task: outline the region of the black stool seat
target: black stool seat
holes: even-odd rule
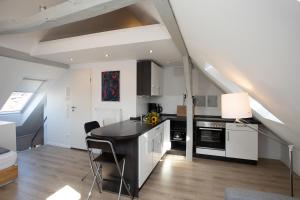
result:
[[[115,163],[114,157],[112,153],[107,152],[103,152],[101,155],[97,156],[94,160],[96,162],[102,162],[111,163]],[[125,157],[124,155],[120,154],[116,154],[116,155],[118,162],[121,162]]]
[[[92,122],[88,122],[84,124],[84,128],[86,133],[87,134],[93,130],[97,128],[100,128],[100,126],[98,122],[96,121],[90,121]]]

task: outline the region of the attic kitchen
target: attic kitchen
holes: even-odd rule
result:
[[[128,183],[134,196],[138,196],[138,192],[151,174],[155,167],[166,153],[180,155],[186,155],[187,141],[187,133],[186,129],[187,125],[184,89],[183,71],[183,67],[162,67],[150,60],[142,60],[136,62],[136,86],[137,106],[136,115],[124,120],[109,125],[105,125],[105,118],[103,123],[105,126],[92,130],[91,135],[97,139],[113,141],[117,153],[125,155],[126,161],[124,176]],[[194,98],[194,111],[193,122],[194,126],[193,137],[193,156],[196,157],[234,161],[255,164],[258,159],[258,133],[241,124],[235,124],[233,119],[222,119],[220,115],[220,99],[222,91],[213,84],[197,69],[193,69],[193,73],[197,78],[192,77],[196,87],[193,88]],[[103,188],[108,190],[118,192],[117,188],[118,184],[114,185],[104,181]],[[117,173],[110,168],[108,171],[104,169],[103,176],[112,177]],[[254,129],[257,129],[257,122],[252,119],[251,122]],[[126,190],[123,189],[122,193],[126,194]],[[240,137],[241,133],[245,136]]]

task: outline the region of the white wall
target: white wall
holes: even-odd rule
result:
[[[47,93],[46,116],[48,118],[45,125],[46,132],[45,133],[45,144],[49,144],[57,146],[70,147],[70,119],[69,115],[70,115],[68,108],[70,99],[66,99],[66,91],[70,86],[70,69],[61,75],[61,77],[48,89]]]
[[[87,67],[92,68],[92,115],[94,119],[98,119],[97,118],[102,109],[115,111],[117,109],[121,110],[121,114],[122,120],[128,119],[133,116],[136,116],[137,108],[136,83],[136,73],[137,75],[136,66],[136,60],[127,60],[129,61],[105,62],[93,63],[78,65],[75,67]],[[102,102],[101,97],[101,76],[103,71],[120,71],[120,102]]]
[[[162,96],[158,97],[152,97],[150,98],[150,102],[160,103],[162,105],[163,109],[163,113],[172,114],[176,114],[176,111],[177,105],[182,105],[183,103],[183,95],[185,92],[185,82],[184,78],[183,67],[181,66],[175,66],[173,67],[167,67],[163,68],[162,89]]]
[[[54,80],[62,74],[66,69],[46,65],[29,62],[0,56],[0,108],[4,104],[12,92],[16,90],[20,82],[25,78],[30,78],[35,79],[46,80],[50,82]],[[16,121],[18,124],[22,124],[22,122],[26,120],[28,114],[25,110],[24,115],[15,114],[17,115],[5,116],[7,120]],[[6,138],[2,135],[0,135],[0,141],[4,142],[8,142]],[[32,106],[28,106],[27,109],[30,110]],[[34,104],[37,102],[33,101],[31,102]]]
[[[136,116],[140,116],[143,115],[148,112],[148,104],[150,101],[151,100],[150,97],[142,96],[137,96],[137,103],[136,108],[137,106],[136,110],[137,108],[136,112]]]
[[[195,114],[198,115],[207,115],[220,116],[221,114],[221,96],[223,93],[217,86],[202,73],[198,68],[194,68],[192,71],[192,81],[193,95],[196,96],[206,96],[210,95],[219,97],[218,98],[218,107],[207,107],[209,106],[203,107],[195,107]]]
[[[167,67],[163,68],[163,89],[162,87],[163,96],[159,97],[151,97],[151,102],[156,102],[161,104],[163,108],[163,113],[172,114],[176,114],[177,105],[183,105],[183,94],[187,92],[185,92],[185,83],[183,67],[181,66],[175,66],[173,67]],[[195,107],[195,115],[213,115],[220,116],[220,98],[222,91],[217,87],[205,76],[203,74],[198,68],[194,68],[192,73],[193,95],[205,95],[203,96],[211,95],[215,95],[219,97],[219,107],[215,108],[205,107]]]
[[[52,80],[56,78],[66,70],[64,69],[41,64],[33,63],[29,62],[0,56],[0,95],[0,107],[4,104],[12,92],[16,89],[19,84],[24,78],[28,78],[46,80]]]
[[[272,159],[281,160],[283,156],[284,156],[286,152],[284,152],[284,146],[276,141],[264,135],[260,134],[258,135],[259,141],[259,149],[258,154],[259,152],[259,158],[267,158]],[[260,129],[264,130],[264,132],[272,137],[276,137],[272,131],[271,131],[263,125],[260,125]]]
[[[133,116],[137,116],[137,111],[145,109],[144,107],[145,103],[138,103],[136,92],[136,60],[126,60],[128,61],[107,62],[89,63],[74,65],[55,82],[47,94],[47,117],[48,115],[46,143],[59,146],[68,147],[70,146],[71,129],[70,128],[71,123],[70,118],[70,99],[66,98],[66,91],[69,87],[72,91],[71,74],[73,69],[83,68],[87,68],[91,69],[92,83],[90,88],[92,92],[92,119],[102,122],[103,113],[110,115],[118,110],[121,110],[121,116],[119,120],[126,120]],[[120,102],[102,102],[101,97],[101,76],[103,71],[114,71],[119,69],[120,73]],[[112,122],[111,120],[106,120],[109,118],[104,118],[104,124],[106,125]],[[147,101],[147,99],[142,98],[143,101]]]

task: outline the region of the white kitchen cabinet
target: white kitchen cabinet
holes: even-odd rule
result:
[[[153,62],[151,62],[151,96],[160,96],[162,94],[161,87],[161,81],[162,71],[161,67],[160,67]]]
[[[226,126],[226,157],[231,158],[233,158],[251,160],[257,161],[258,159],[258,125],[254,124],[248,124],[256,130],[252,129],[246,126],[246,125],[234,123],[227,123]]]
[[[169,150],[170,146],[170,122],[171,121],[167,120],[139,137],[138,141],[139,145],[139,187],[141,187],[151,173],[152,171],[159,162],[162,157],[167,150]]]
[[[0,134],[1,138],[0,143],[0,147],[6,148],[12,151],[16,151],[17,150],[16,145],[16,124],[12,122],[10,122],[0,121]]]
[[[154,168],[160,160],[163,155],[163,130],[164,132],[163,124],[161,124],[156,127],[155,127],[153,131],[154,131],[153,146],[153,164],[152,168]]]
[[[142,60],[137,62],[137,95],[142,96],[158,96],[162,95],[162,85],[161,87],[162,81],[162,74],[163,72],[161,67],[160,67],[152,61],[150,60]]]
[[[153,130],[151,130],[146,133],[140,136],[138,140],[139,144],[139,186],[140,188],[150,174],[153,168],[153,138],[154,134]]]

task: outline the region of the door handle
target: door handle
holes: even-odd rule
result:
[[[72,105],[71,110],[74,112],[77,107],[73,106]]]
[[[150,152],[154,152],[154,139],[152,139],[152,151]]]
[[[198,129],[203,130],[216,131],[222,131],[222,129],[212,128],[200,128]]]

